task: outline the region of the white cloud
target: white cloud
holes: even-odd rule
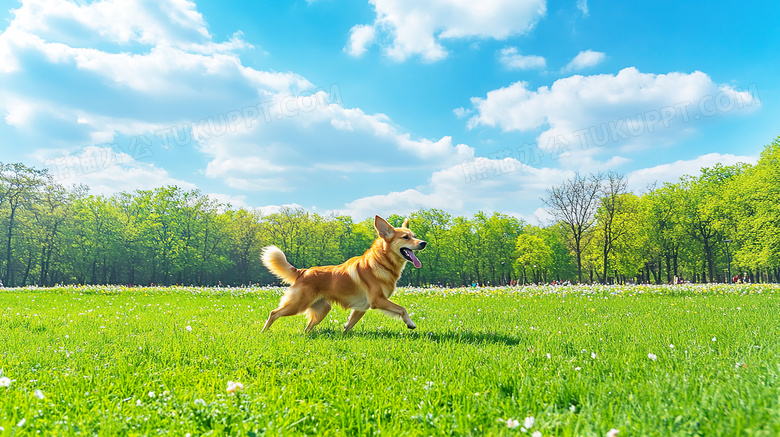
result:
[[[658,74],[642,73],[635,68],[626,68],[615,75],[573,76],[555,81],[550,87],[545,86],[532,91],[525,82],[517,82],[507,87],[488,92],[486,98],[471,98],[476,113],[469,121],[469,127],[486,126],[499,127],[504,131],[530,131],[541,129],[537,142],[542,150],[565,148],[573,153],[588,150],[592,154],[612,146],[625,150],[671,144],[694,133],[698,125],[707,119],[732,113],[749,112],[759,107],[760,103],[751,93],[728,85],[717,85],[703,72]]]
[[[630,172],[626,175],[630,188],[638,193],[643,191],[650,186],[655,185],[659,187],[666,183],[673,183],[678,182],[681,177],[687,175],[699,175],[702,168],[709,168],[719,163],[727,166],[742,163],[755,164],[758,158],[754,156],[744,156],[729,154],[709,153],[690,160],[679,160],[672,163],[664,164],[652,167],[635,170]]]
[[[146,190],[168,185],[176,185],[185,189],[193,189],[198,188],[192,183],[171,177],[165,169],[157,167],[153,164],[138,161],[126,153],[104,146],[88,146],[76,153],[64,154],[62,150],[52,149],[36,151],[36,156],[43,161],[46,167],[58,183],[67,186],[83,184],[89,187],[92,194],[110,195],[120,192],[131,192],[137,190]]]
[[[70,46],[76,46],[88,40],[100,39],[123,45],[133,43],[156,45],[162,43],[169,45],[191,44],[195,41],[206,44],[211,43],[211,38],[202,15],[196,10],[195,2],[184,0],[172,0],[156,2],[148,2],[129,0],[105,0],[88,3],[76,2],[64,0],[26,0],[20,8],[12,11],[14,16],[8,30],[35,34],[48,41],[57,41]],[[63,28],[63,23],[67,23],[67,29]]]
[[[35,133],[37,142],[59,145],[68,138],[79,146],[109,142],[118,134],[133,135],[167,127],[183,120],[197,120],[201,117],[247,104],[256,104],[274,94],[298,92],[313,86],[305,78],[292,73],[261,71],[243,66],[235,51],[253,47],[237,32],[226,42],[213,42],[202,17],[192,2],[180,0],[141,2],[125,0],[108,0],[86,3],[57,0],[28,0],[13,12],[13,19],[0,36],[0,107],[9,125]],[[36,83],[36,88],[19,84]]]
[[[466,117],[473,113],[473,109],[468,109],[461,107],[454,109],[453,112],[459,120]]]
[[[311,198],[336,196],[341,203],[369,193],[375,183],[394,189],[407,187],[434,171],[473,156],[471,147],[453,142],[452,137],[418,138],[402,130],[383,114],[368,114],[358,108],[347,108],[320,91],[312,97],[313,84],[296,73],[258,70],[244,66],[235,50],[251,48],[238,31],[228,42],[213,42],[203,19],[192,3],[175,0],[148,3],[114,0],[87,4],[56,0],[32,0],[15,11],[11,24],[0,36],[0,56],[14,66],[0,71],[0,110],[8,129],[28,134],[27,139],[64,150],[63,155],[93,144],[121,143],[116,147],[129,152],[128,142],[139,135],[157,142],[148,146],[160,151],[158,135],[166,152],[147,156],[145,164],[132,159],[108,170],[70,171],[81,182],[93,184],[99,192],[173,183],[188,184],[172,177],[158,166],[185,156],[187,146],[203,154],[205,165],[198,173],[223,187],[250,193],[272,194],[265,202],[281,200],[273,194],[294,192]],[[16,83],[38,83],[39,88],[17,87]],[[364,183],[367,174],[372,174],[372,183]],[[139,179],[136,183],[126,183],[131,176]],[[211,186],[208,191],[220,191],[219,185]],[[38,155],[42,164],[50,157]],[[173,20],[168,29],[166,17]]]
[[[264,216],[275,214],[280,212],[284,209],[296,209],[303,208],[302,206],[294,203],[290,204],[278,205],[268,205],[255,208],[257,210]]]
[[[584,50],[586,51],[581,51],[571,60],[563,70],[565,72],[569,72],[578,71],[598,65],[606,59],[606,53],[590,50]]]
[[[464,38],[488,38],[501,40],[528,32],[546,12],[546,0],[491,0],[480,2],[473,2],[457,0],[442,0],[431,2],[414,2],[402,0],[372,0],[376,13],[376,19],[373,24],[353,27],[347,52],[359,57],[365,50],[369,34],[365,27],[372,27],[376,33],[381,34],[391,41],[383,46],[386,56],[400,62],[418,54],[424,61],[433,62],[446,58],[448,51],[441,45],[442,40]]]
[[[440,208],[457,215],[467,215],[480,210],[488,212],[499,211],[513,214],[533,223],[538,222],[531,210],[534,205],[538,205],[547,188],[573,176],[573,171],[548,168],[536,168],[525,165],[512,157],[501,160],[480,157],[434,172],[427,184],[411,189],[363,197],[350,202],[339,212],[360,220],[375,214],[408,214],[421,208]]]
[[[208,193],[208,197],[218,202],[224,206],[229,206],[234,209],[239,208],[248,209],[246,210],[253,209],[247,202],[247,195],[232,195],[221,193]]]
[[[584,16],[588,16],[589,14],[589,9],[587,0],[577,0],[577,8],[582,12]]]
[[[508,47],[501,50],[499,60],[506,68],[513,69],[525,70],[538,68],[542,69],[546,67],[546,61],[544,57],[533,55],[521,55],[518,51],[516,47]]]
[[[367,51],[367,47],[373,43],[376,37],[376,32],[373,26],[367,25],[355,25],[350,31],[350,37],[348,45],[344,50],[350,55],[356,57],[360,57]]]
[[[5,118],[6,123],[13,126],[24,126],[30,119],[35,111],[35,107],[30,102],[19,101],[7,102],[6,109],[7,112]]]
[[[294,111],[290,116],[279,119],[272,117],[268,123],[257,122],[248,127],[241,123],[233,134],[200,140],[197,147],[211,159],[205,173],[208,177],[223,180],[232,187],[248,190],[294,191],[299,190],[324,190],[323,185],[311,186],[311,179],[328,179],[332,191],[363,189],[355,185],[355,180],[370,174],[398,172],[432,171],[474,156],[473,149],[463,144],[455,144],[448,135],[438,139],[414,138],[408,133],[401,131],[384,114],[367,114],[358,108],[345,108],[340,105],[326,102],[326,98],[322,97],[319,104],[306,111]],[[293,109],[306,106],[300,97],[273,104]]]

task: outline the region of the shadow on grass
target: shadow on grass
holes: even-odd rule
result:
[[[346,334],[342,334],[341,329],[324,328],[315,330],[305,335],[312,340],[356,337],[354,338],[384,340],[388,339],[407,340],[425,340],[440,343],[494,344],[502,344],[508,346],[515,346],[521,343],[521,338],[503,333],[485,332],[478,332],[463,330],[439,332],[425,332],[414,330],[407,331],[371,330],[363,330],[356,328]]]

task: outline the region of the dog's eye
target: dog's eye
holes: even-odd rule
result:
[[[408,235],[404,235],[403,238],[408,240],[410,237]]]

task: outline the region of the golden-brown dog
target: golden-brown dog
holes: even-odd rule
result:
[[[427,243],[416,238],[413,232],[408,229],[408,218],[400,228],[395,228],[382,218],[376,215],[374,224],[379,236],[373,244],[362,256],[354,257],[339,265],[314,267],[306,269],[297,269],[288,262],[283,252],[275,246],[268,246],[263,251],[262,262],[270,271],[284,282],[291,285],[285,292],[278,307],[271,312],[263,328],[264,332],[280,317],[306,313],[308,321],[306,328],[307,333],[323,320],[330,310],[332,302],[352,311],[342,332],[347,333],[362,317],[368,309],[377,309],[388,315],[402,319],[410,330],[416,328],[405,308],[390,301],[406,262],[412,262],[416,268],[421,268],[421,263],[412,251],[423,249]]]

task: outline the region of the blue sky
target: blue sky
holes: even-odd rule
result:
[[[774,28],[780,17],[780,4],[768,1],[749,9],[697,1],[647,3],[523,0],[409,2],[400,0],[253,2],[242,4],[187,0],[70,2],[66,0],[39,0],[6,3],[0,28],[0,160],[49,168],[61,184],[88,184],[94,194],[107,194],[172,184],[197,189],[231,205],[273,212],[283,205],[297,205],[314,212],[348,214],[359,220],[374,214],[406,214],[420,208],[440,208],[461,216],[482,210],[507,212],[535,224],[547,220],[540,199],[546,189],[579,172],[616,171],[626,174],[633,189],[640,192],[650,184],[671,181],[717,163],[755,162],[764,146],[778,136],[780,40]]]

